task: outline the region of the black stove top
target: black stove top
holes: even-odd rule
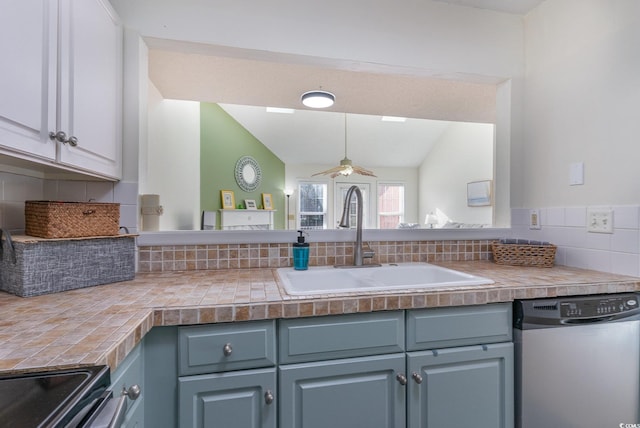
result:
[[[32,427],[71,427],[82,426],[82,422],[107,392],[110,381],[109,369],[106,365],[68,370],[63,370],[16,375],[0,376],[0,426],[25,428]]]

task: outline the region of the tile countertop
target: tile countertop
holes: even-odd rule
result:
[[[457,306],[511,301],[518,298],[532,298],[622,292],[640,290],[640,278],[631,277],[565,267],[539,268],[501,266],[487,261],[437,263],[443,266],[493,279],[496,284],[481,286],[438,288],[427,291],[413,290],[403,292],[330,295],[307,297],[286,295],[276,280],[275,269],[210,270],[137,274],[135,280],[34,297],[23,298],[0,292],[0,372],[17,372],[101,364],[115,368],[153,326],[160,326],[237,321],[445,306]]]

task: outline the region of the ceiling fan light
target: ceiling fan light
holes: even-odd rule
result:
[[[309,91],[302,94],[301,99],[302,103],[306,106],[312,108],[325,108],[329,107],[333,105],[335,101],[335,97],[332,93],[325,91]]]
[[[344,176],[348,176],[352,174],[353,172],[353,167],[349,165],[344,167],[343,168],[339,173],[340,175]]]

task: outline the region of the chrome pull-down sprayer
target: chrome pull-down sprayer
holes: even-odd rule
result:
[[[354,264],[351,266],[335,266],[338,267],[370,267],[381,266],[378,264],[369,264],[365,265],[362,260],[365,258],[372,258],[374,253],[367,245],[367,251],[363,251],[362,231],[363,213],[363,201],[362,194],[358,186],[354,185],[347,190],[344,204],[343,211],[339,227],[346,228],[350,228],[350,212],[349,208],[353,194],[355,193],[356,197],[356,216],[357,220],[356,231],[356,240],[354,246]]]

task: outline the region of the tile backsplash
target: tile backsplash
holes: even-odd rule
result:
[[[229,269],[238,268],[274,268],[291,266],[292,256],[292,245],[288,244],[230,244],[159,246],[139,247],[139,261],[138,268],[140,272],[152,272],[182,270]],[[382,263],[488,260],[491,252],[489,240],[447,240],[445,241],[398,241],[368,242],[375,255],[373,262]],[[322,243],[310,243],[309,265],[314,266],[353,264],[353,242],[324,242]],[[373,261],[365,259],[365,263]]]
[[[529,229],[529,209],[512,209],[512,237],[549,241],[558,246],[556,264],[589,269],[618,274],[640,276],[640,205],[626,205],[622,206],[593,206],[589,208],[611,209],[613,213],[613,230],[612,234],[587,232],[587,206],[540,208],[540,219],[541,229],[536,230]]]

